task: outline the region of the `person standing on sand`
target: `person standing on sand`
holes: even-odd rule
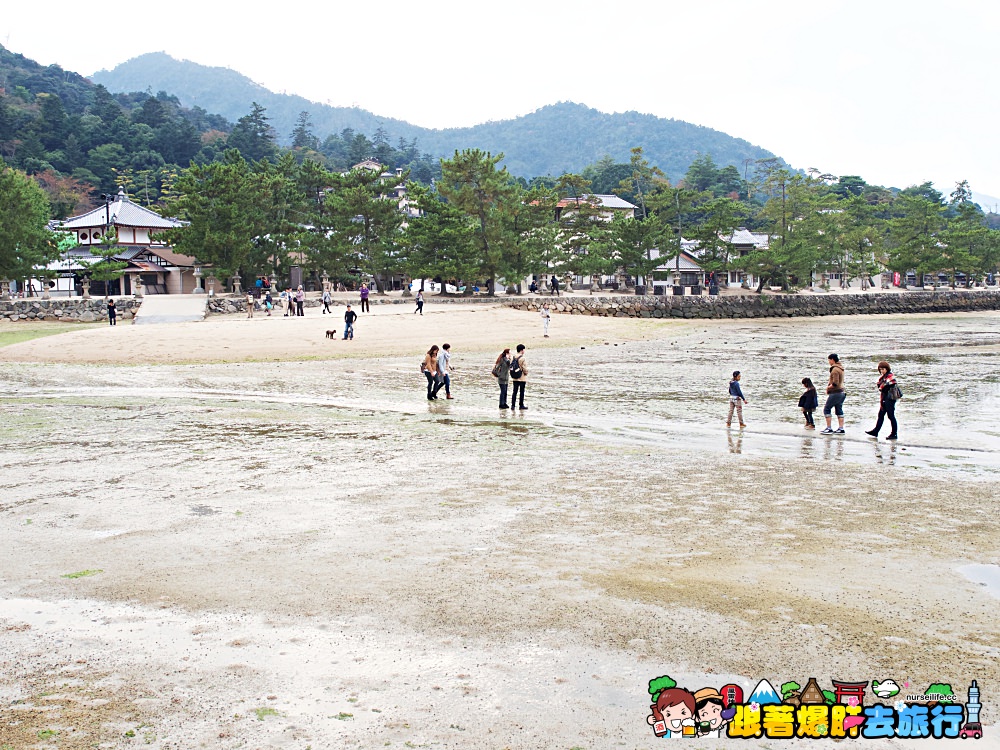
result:
[[[304,307],[305,293],[302,285],[299,285],[295,294],[296,316],[300,317],[304,317]]]
[[[422,312],[424,301],[422,291],[417,291],[415,299],[416,305],[416,309],[414,310],[414,314],[419,313],[422,317]]]
[[[887,416],[891,427],[891,431],[886,440],[897,440],[897,423],[895,415],[896,400],[892,398],[891,392],[897,384],[888,362],[882,360],[877,366],[880,377],[876,386],[880,392],[880,408],[877,419],[876,426],[865,434],[877,437]]]
[[[846,392],[844,384],[844,367],[840,362],[839,357],[836,353],[832,353],[827,357],[830,368],[829,382],[826,388],[827,398],[823,411],[826,422],[826,427],[820,434],[845,434],[844,426],[845,422],[843,407],[846,396]],[[838,429],[834,430],[832,426],[832,415],[835,411],[838,418]]]
[[[116,326],[117,315],[116,304],[113,298],[109,297],[107,305],[108,317],[109,321],[109,325]]]
[[[363,283],[360,290],[361,310],[363,312],[370,312],[370,308],[369,297],[370,291],[367,284]]]
[[[330,309],[330,305],[332,301],[332,297],[329,288],[325,288],[323,292],[322,297],[323,309],[322,314],[332,314],[332,310]]]
[[[353,334],[354,332],[353,327],[358,315],[352,310],[350,305],[347,305],[345,315],[345,329],[343,339],[346,340],[350,339],[353,340]]]
[[[729,401],[730,405],[726,423],[727,428],[731,426],[734,409],[737,413],[740,428],[746,427],[743,418],[742,409],[743,405],[748,403],[743,393],[740,385],[741,375],[740,371],[734,371],[732,378],[729,384]]]
[[[284,312],[283,317],[288,317],[292,307],[292,294],[291,289],[289,286],[287,289],[281,292],[279,296]]]
[[[511,397],[511,405],[522,410],[528,409],[524,403],[524,397],[528,371],[526,363],[525,352],[526,347],[522,344],[518,344],[516,348],[517,354],[511,363],[509,373],[513,383],[513,389]]]
[[[818,407],[818,398],[815,386],[809,377],[802,379],[801,383],[805,389],[799,400],[798,404],[805,418],[805,429],[815,429],[813,414]]]
[[[543,324],[543,337],[549,337],[548,331],[551,320],[551,312],[547,303],[543,303],[540,313]]]
[[[498,357],[492,372],[496,378],[497,376],[500,393],[500,399],[499,408],[505,410],[510,408],[507,402],[507,395],[510,378],[510,371],[511,361],[509,348],[505,348]]]
[[[434,344],[426,354],[421,369],[425,375],[427,380],[427,400],[436,400],[438,391],[441,387],[437,382],[437,378],[438,372],[437,368],[439,347]]]
[[[247,309],[247,318],[252,320],[254,311],[254,299],[253,292],[248,289],[246,297]]]
[[[450,343],[444,343],[438,357],[438,380],[443,382],[446,392],[446,399],[452,399],[450,392],[450,355]]]

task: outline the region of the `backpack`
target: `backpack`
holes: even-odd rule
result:
[[[511,379],[517,379],[523,376],[523,370],[521,364],[520,357],[515,357],[511,363],[509,372]]]

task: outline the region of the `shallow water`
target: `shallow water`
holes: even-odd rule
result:
[[[495,410],[496,386],[489,374],[493,355],[453,353],[455,400],[428,403],[415,358],[158,367],[0,366],[10,397],[40,399],[157,404],[169,409],[170,400],[194,399],[205,403],[279,404],[304,410],[335,408],[371,413],[409,415],[444,428],[501,425],[513,430],[541,428],[611,444],[659,446],[700,452],[795,457],[807,464],[828,461],[891,465],[990,477],[1000,471],[1000,379],[996,366],[1000,343],[1000,315],[951,315],[907,319],[854,318],[707,324],[704,328],[673,339],[529,351],[528,412]],[[805,431],[797,404],[803,375],[817,383],[822,408],[829,350],[838,352],[846,369],[846,436],[822,437],[822,413],[816,413],[817,431]],[[864,431],[873,427],[878,408],[876,363],[884,358],[891,362],[906,397],[897,405],[900,441],[872,440]],[[734,368],[742,371],[747,430],[725,429],[728,381]]]

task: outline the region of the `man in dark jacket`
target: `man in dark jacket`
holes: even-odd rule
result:
[[[352,310],[350,305],[347,305],[345,316],[345,328],[343,340],[353,339],[353,325],[357,318],[357,314]]]

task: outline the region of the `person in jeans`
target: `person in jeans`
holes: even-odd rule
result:
[[[361,310],[363,312],[370,312],[369,296],[370,292],[367,284],[363,283],[360,290]]]
[[[438,353],[440,348],[434,344],[426,354],[421,368],[427,379],[427,400],[436,400],[438,391],[441,387],[437,381]]]
[[[424,304],[424,299],[421,291],[417,291],[415,299],[416,305],[416,309],[414,310],[414,314],[418,313],[422,316],[422,312]]]
[[[896,379],[892,372],[889,363],[885,361],[880,361],[877,366],[880,376],[876,386],[880,392],[880,407],[876,425],[873,430],[866,431],[866,434],[877,437],[883,425],[884,420],[887,416],[891,427],[891,431],[886,440],[897,440],[897,422],[895,416],[896,401],[891,398],[889,393],[896,384]]]
[[[729,400],[730,404],[726,424],[727,428],[731,426],[734,409],[736,411],[739,421],[739,428],[747,427],[743,419],[742,409],[743,405],[748,403],[741,389],[740,383],[741,375],[740,371],[734,371],[729,386]]]
[[[503,410],[511,408],[507,402],[508,387],[510,382],[510,369],[511,361],[509,348],[505,348],[498,357],[495,363],[494,370],[497,378],[500,391],[500,399],[499,408]]]
[[[343,340],[353,339],[353,325],[357,318],[357,314],[352,310],[350,305],[347,305],[345,315],[345,327]]]
[[[450,392],[450,343],[444,343],[438,355],[438,380],[443,382],[446,392],[446,399],[454,399]]]
[[[522,410],[527,410],[524,400],[525,388],[528,374],[528,370],[524,353],[526,348],[524,344],[518,344],[516,348],[517,354],[514,359],[518,364],[522,374],[516,378],[512,378],[513,385],[513,389],[511,397],[511,405]]]
[[[827,398],[823,411],[826,422],[826,427],[820,434],[845,434],[844,425],[845,421],[844,417],[843,406],[846,396],[846,391],[844,385],[844,367],[840,362],[839,357],[836,353],[832,353],[827,357],[830,368],[829,382],[826,388]],[[835,411],[838,418],[838,427],[835,431],[832,427],[832,415]]]
[[[299,285],[295,295],[295,300],[296,310],[295,315],[299,317],[304,316],[304,306],[305,294],[302,285]]]

